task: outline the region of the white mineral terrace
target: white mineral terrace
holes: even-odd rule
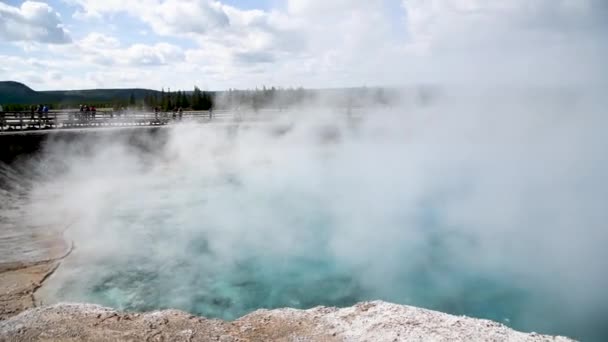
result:
[[[533,333],[527,334],[516,331],[496,322],[453,315],[413,307],[375,301],[360,303],[351,307],[341,309],[322,307],[305,310],[285,309],[259,310],[232,322],[227,322],[196,317],[180,311],[172,310],[143,313],[123,313],[96,305],[82,304],[62,304],[32,309],[0,323],[0,335],[9,340],[34,340],[131,341],[135,340],[158,341],[371,341],[379,342],[412,341],[572,341],[564,337],[555,337]]]

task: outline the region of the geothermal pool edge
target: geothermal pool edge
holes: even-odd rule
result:
[[[0,321],[11,317],[25,310],[39,306],[41,303],[36,297],[36,292],[44,285],[46,281],[59,267],[62,261],[70,255],[74,248],[74,243],[65,239],[60,232],[51,233],[51,245],[41,258],[30,260],[23,260],[1,263],[0,266],[0,298]]]
[[[71,253],[75,245],[59,234],[68,248],[63,254],[31,264],[0,270],[0,288],[4,289],[0,317],[0,340],[15,341],[65,340],[78,341],[201,341],[219,341],[226,342],[249,341],[418,341],[574,341],[565,337],[520,332],[494,321],[453,315],[411,306],[394,304],[381,301],[362,302],[346,308],[325,307],[321,306],[306,310],[288,308],[269,310],[261,309],[233,321],[227,321],[196,316],[179,310],[169,310],[141,313],[120,311],[93,304],[62,303],[51,305],[41,305],[35,297],[36,292]]]
[[[55,340],[92,341],[112,340],[119,341],[145,340],[150,341],[361,341],[447,341],[464,340],[487,341],[573,341],[565,337],[520,332],[493,321],[453,315],[415,307],[378,301],[360,303],[344,308],[320,307],[304,310],[288,308],[269,310],[261,309],[233,321],[225,321],[197,316],[176,310],[157,311],[145,313],[123,312],[93,304],[66,304],[42,305],[36,293],[70,255],[75,245],[64,236],[63,232],[57,231],[53,240],[60,249],[54,248],[54,253],[38,261],[17,263],[0,267],[0,340],[15,341]]]
[[[276,340],[293,341],[385,341],[418,340],[451,341],[456,340],[495,341],[499,340],[520,341],[569,341],[568,338],[519,332],[494,321],[452,315],[414,307],[381,302],[365,302],[342,308],[319,307],[307,310],[290,309],[259,310],[233,321],[225,321],[200,317],[180,311],[172,310],[143,313],[123,312],[91,304],[60,304],[36,307],[41,294],[35,291],[48,288],[50,282],[45,282],[61,264],[61,260],[69,254],[52,247],[57,258],[45,257],[34,264],[23,264],[16,267],[0,267],[0,301],[3,305],[0,317],[0,340],[17,341],[46,340],[145,340],[194,341],[262,341]],[[84,151],[94,150],[95,142],[108,141],[108,137],[123,139],[133,146],[146,147],[153,151],[163,145],[167,138],[167,129],[148,129],[87,132],[90,142],[84,145]],[[37,155],[44,147],[50,134],[41,134],[7,135],[0,136],[6,143],[0,151],[0,160],[9,162],[27,155]],[[17,224],[16,229],[33,240],[45,239],[67,248],[69,243],[58,230],[52,237],[26,233]],[[53,140],[63,142],[66,146],[83,136],[83,132],[59,132],[52,134]],[[140,132],[146,132],[155,138],[152,146],[148,146],[146,136]],[[176,305],[159,305],[151,308],[172,308]],[[94,301],[86,298],[82,302]],[[81,242],[77,240],[77,244],[82,248]],[[73,254],[69,260],[76,260]]]
[[[98,341],[106,340],[123,341],[143,340],[148,341],[291,341],[445,341],[573,341],[565,337],[519,332],[492,321],[452,315],[414,307],[376,301],[360,303],[346,308],[317,307],[307,310],[286,309],[259,310],[232,322],[194,316],[181,311],[169,310],[144,313],[126,313],[90,304],[59,304],[31,309],[0,323],[0,337],[13,341],[49,340]]]

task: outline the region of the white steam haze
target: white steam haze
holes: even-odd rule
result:
[[[216,317],[233,318],[259,307],[291,306],[302,307],[378,298],[511,322],[519,329],[596,337],[602,335],[600,320],[606,315],[607,299],[605,205],[608,186],[603,180],[608,164],[605,153],[606,99],[595,93],[540,91],[531,88],[525,92],[471,94],[461,91],[435,99],[429,104],[406,103],[393,107],[370,107],[356,114],[362,119],[350,121],[344,111],[310,107],[283,112],[269,122],[250,124],[182,124],[168,128],[166,144],[152,144],[152,155],[116,138],[47,145],[45,168],[59,161],[66,167],[34,189],[31,198],[44,199],[47,210],[73,222],[66,235],[75,241],[76,249],[42,290],[44,300],[92,301],[128,309],[175,307]],[[259,294],[246,287],[260,285]]]
[[[50,140],[37,164],[42,177],[31,190],[28,205],[46,208],[45,220],[71,223],[66,235],[77,247],[41,291],[44,301],[91,301],[134,311],[173,307],[229,320],[261,307],[332,305],[349,305],[358,300],[379,299],[497,320],[521,330],[555,333],[599,341],[608,339],[604,321],[608,314],[608,245],[607,120],[608,2],[600,0],[449,0],[367,1],[286,1],[280,8],[267,11],[242,11],[217,1],[150,1],[149,8],[174,8],[166,4],[201,4],[206,16],[215,16],[203,26],[175,20],[168,12],[154,29],[157,33],[190,38],[209,49],[187,50],[182,57],[150,51],[161,62],[157,73],[134,67],[130,61],[139,61],[135,50],[106,48],[106,61],[116,60],[116,68],[101,73],[100,85],[126,81],[117,74],[135,73],[133,80],[161,86],[174,75],[178,85],[194,81],[183,75],[208,72],[206,80],[221,87],[242,88],[262,84],[325,87],[348,85],[407,85],[391,107],[370,103],[350,115],[325,101],[304,104],[255,123],[249,119],[264,114],[245,113],[243,122],[172,125],[157,135],[142,134],[138,147],[115,134],[65,142]],[[115,13],[111,1],[78,0],[87,15]],[[427,101],[417,101],[415,85],[432,84],[436,95]],[[145,22],[153,22],[155,11],[140,8]]]

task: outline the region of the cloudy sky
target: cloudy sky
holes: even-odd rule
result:
[[[608,82],[608,69],[605,64],[608,56],[608,1],[604,0],[221,0],[72,0],[32,1],[0,0],[0,80],[17,80],[39,90],[111,87],[131,87],[191,89],[195,84],[206,89],[249,88],[265,85],[319,87],[393,85],[428,83],[570,84],[595,84]]]

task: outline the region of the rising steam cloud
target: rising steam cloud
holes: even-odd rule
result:
[[[87,301],[130,310],[173,308],[230,320],[259,308],[349,305],[361,300],[379,299],[502,321],[517,329],[567,335],[592,340],[607,340],[608,237],[606,204],[608,163],[606,76],[606,2],[601,0],[561,1],[437,1],[407,0],[397,6],[407,16],[402,34],[395,35],[395,18],[386,16],[386,2],[289,1],[284,12],[257,13],[263,36],[281,33],[280,28],[268,29],[275,20],[288,23],[288,38],[267,41],[289,42],[287,51],[269,48],[253,56],[274,55],[276,62],[244,70],[221,66],[208,77],[228,78],[223,70],[233,70],[236,82],[315,86],[433,83],[441,85],[440,95],[421,102],[406,89],[388,106],[366,103],[351,113],[327,99],[266,116],[245,111],[241,122],[172,125],[153,134],[101,134],[68,141],[49,140],[41,156],[26,168],[35,176],[25,204],[37,225],[69,226],[65,237],[74,241],[76,249],[39,292],[43,301]],[[180,70],[170,65],[168,76]]]
[[[592,92],[527,90],[518,92],[488,91],[473,94],[453,91],[427,105],[409,103],[383,108],[369,107],[350,118],[336,109],[300,108],[278,114],[265,123],[178,125],[167,128],[165,138],[151,137],[136,144],[114,138],[69,143],[49,142],[41,166],[60,165],[48,180],[36,185],[30,198],[46,202],[53,212],[72,224],[66,235],[75,241],[76,249],[42,292],[45,300],[92,301],[128,309],[175,307],[215,317],[235,318],[259,307],[346,305],[364,299],[382,299],[504,321],[522,329],[582,336],[602,336],[599,318],[606,314],[606,216],[603,203],[608,189],[602,179],[608,165],[604,152],[605,100]]]

